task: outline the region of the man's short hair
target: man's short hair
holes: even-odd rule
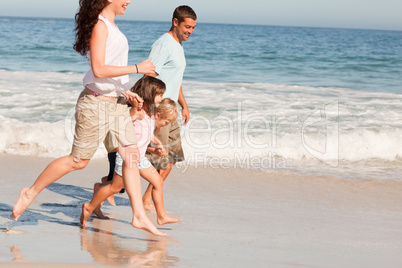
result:
[[[177,19],[179,24],[185,20],[187,18],[194,19],[192,20],[197,20],[197,16],[193,9],[191,7],[184,5],[180,6],[178,6],[174,11],[172,21],[176,18]]]

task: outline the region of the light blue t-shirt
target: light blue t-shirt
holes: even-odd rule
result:
[[[183,76],[186,65],[184,50],[181,44],[174,39],[169,33],[164,33],[152,46],[149,55],[152,59],[152,63],[156,66],[155,72],[158,74],[156,77],[162,80],[166,85],[166,90],[164,94],[164,98],[170,98],[177,102],[178,100],[180,88],[182,84]]]

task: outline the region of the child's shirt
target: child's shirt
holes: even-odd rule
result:
[[[141,158],[144,157],[148,146],[151,141],[154,134],[155,126],[155,120],[149,116],[145,113],[144,118],[141,120],[134,121],[133,124],[135,130],[137,142],[137,145],[139,149]]]

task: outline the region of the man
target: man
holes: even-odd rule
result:
[[[147,74],[158,78],[165,82],[166,86],[165,98],[170,98],[178,103],[182,108],[182,126],[188,123],[190,115],[183,93],[182,86],[182,81],[186,63],[182,42],[187,41],[193,32],[196,25],[197,15],[190,6],[179,6],[174,10],[172,21],[172,25],[169,31],[161,36],[152,46],[149,56],[156,67],[154,73]],[[162,142],[168,154],[166,157],[159,157],[155,155],[147,154],[147,157],[158,171],[165,181],[176,162],[184,161],[184,156],[181,143],[180,128],[178,123],[174,121],[167,126],[163,127],[158,137]],[[152,198],[152,185],[150,185],[143,196],[144,207],[147,209],[153,209]]]

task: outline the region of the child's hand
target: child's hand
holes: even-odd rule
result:
[[[143,99],[137,94],[130,91],[126,91],[121,93],[126,97],[128,103],[129,103],[138,111],[142,109],[143,103]]]
[[[154,153],[157,155],[162,157],[167,155],[167,153],[163,146],[161,145],[156,145],[156,148]]]

